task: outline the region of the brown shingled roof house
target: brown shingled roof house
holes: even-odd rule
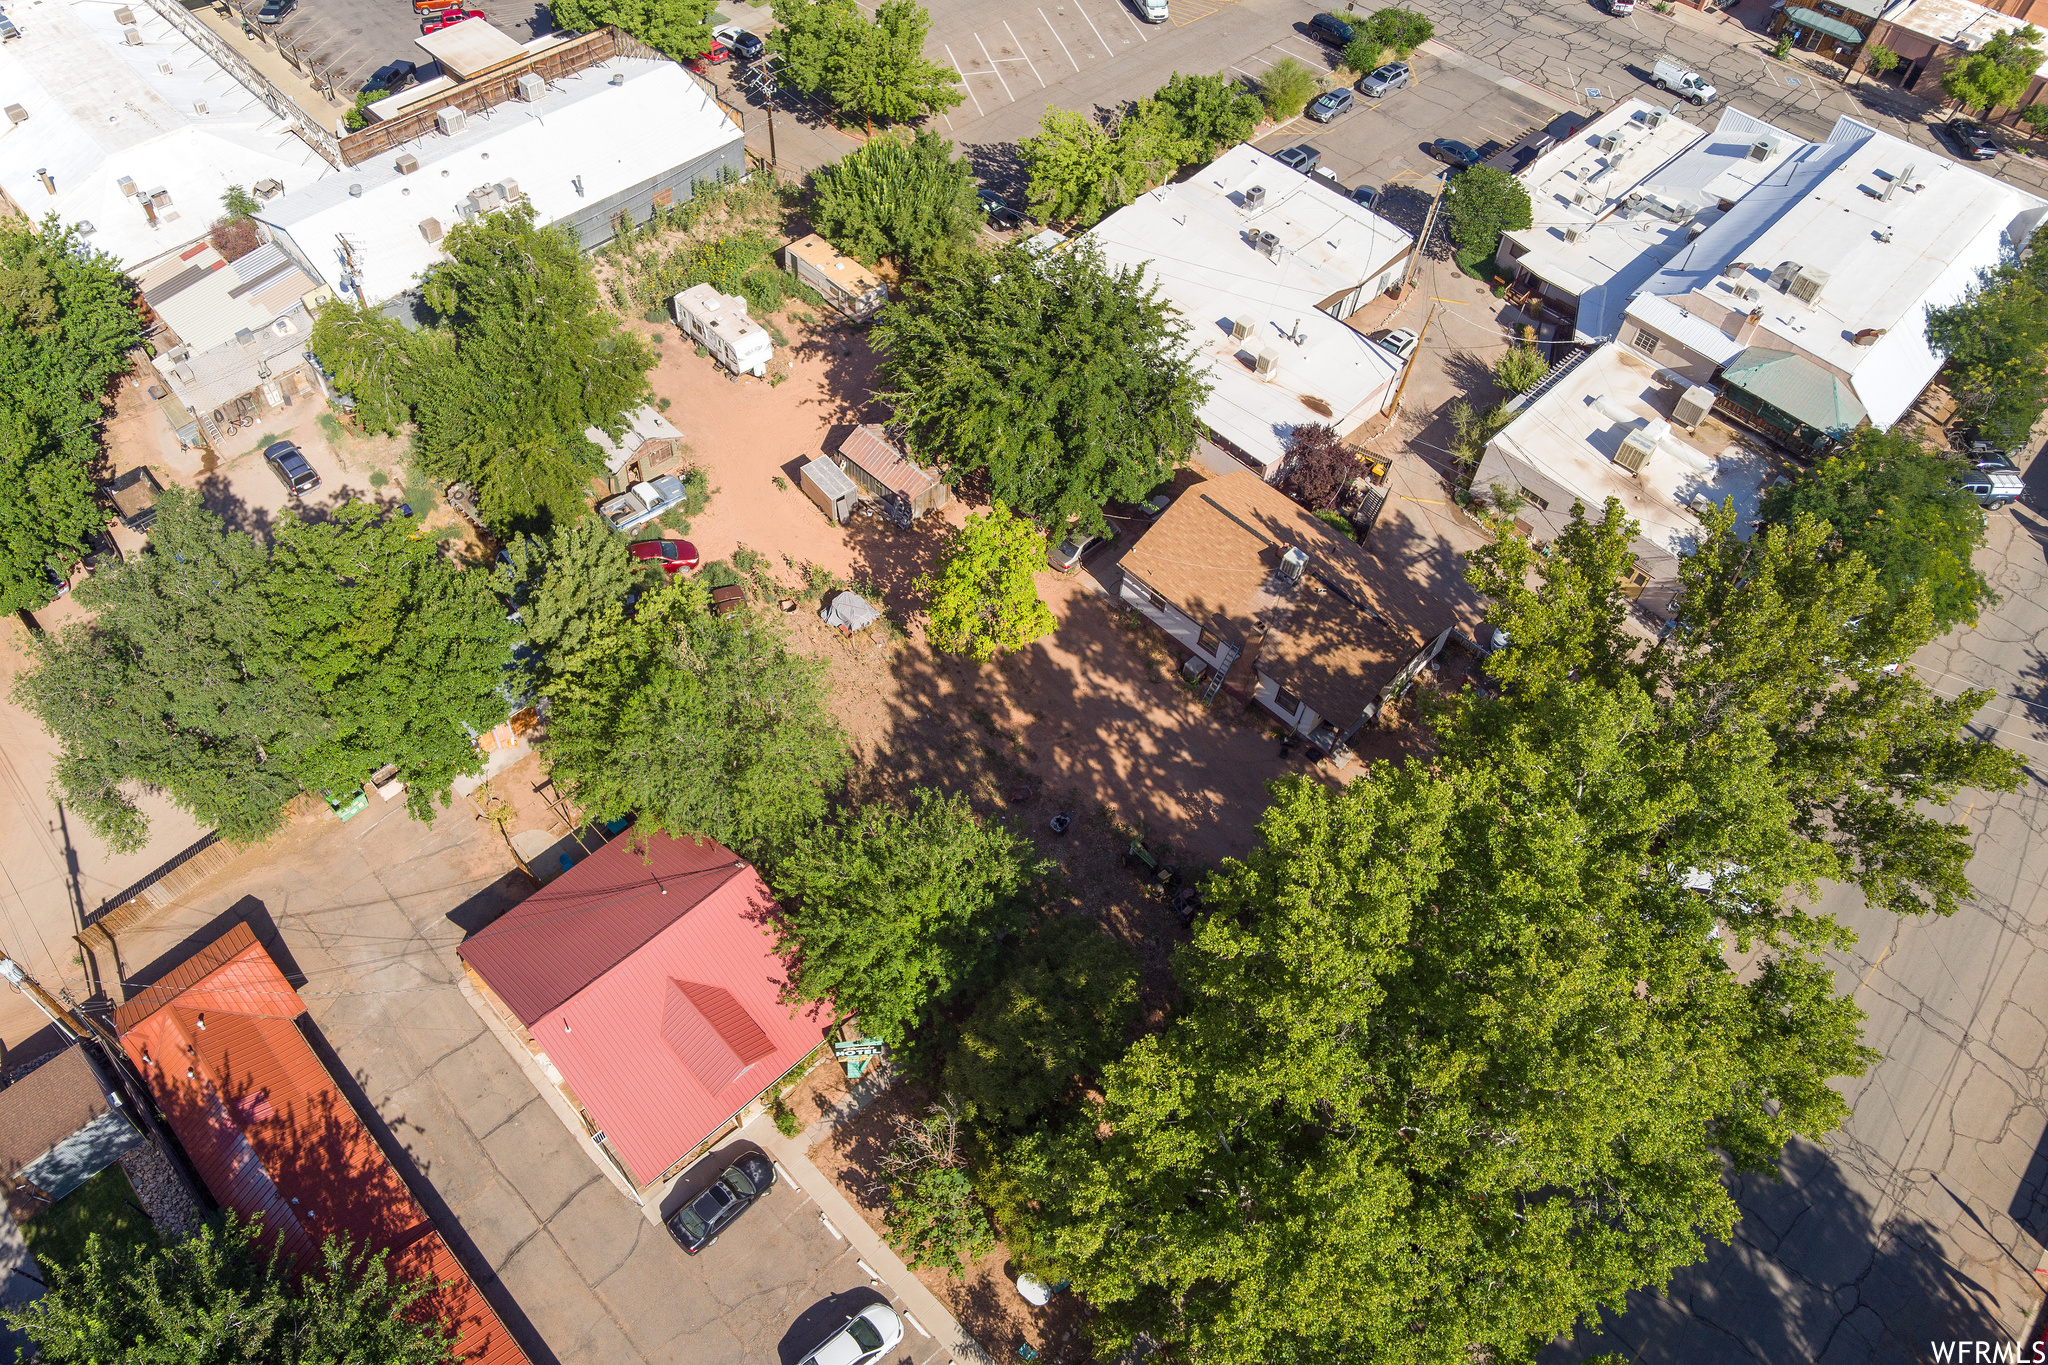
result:
[[[1259,704],[1327,754],[1344,761],[1352,735],[1442,649],[1454,625],[1451,607],[1331,528],[1248,470],[1201,480],[1186,489],[1121,559],[1120,601],[1145,615],[1188,651],[1187,672],[1207,676],[1206,697],[1225,686]]]

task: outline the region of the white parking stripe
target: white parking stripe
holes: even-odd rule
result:
[[[1119,9],[1137,32],[1142,42],[1149,42],[1144,27],[1139,24],[1131,14],[1127,6],[1118,0]]]
[[[1089,26],[1104,49],[1105,57],[1112,55],[1105,40],[1090,18],[1077,0],[1070,0],[1076,10],[1082,13],[1084,21],[1088,22]]]
[[[1067,49],[1062,39],[1055,28],[1051,25],[1051,21],[1045,15],[1041,6],[1038,11],[1050,30],[1054,35],[1062,50],[1070,64],[1074,65],[1077,73],[1080,69],[1078,63],[1072,58],[1070,50]]]
[[[987,52],[985,41],[981,40],[976,32],[977,43],[983,47],[985,59],[989,62],[992,72],[996,74],[1010,100],[1014,102],[1014,93],[1009,91],[1007,83],[995,61]]]
[[[978,98],[975,94],[972,85],[968,81],[955,56],[951,51],[949,43],[945,48],[956,72],[961,78],[961,83],[967,90],[976,105],[978,116],[984,116],[985,112],[979,104]]]
[[[1009,30],[1013,43],[1036,79],[1040,79],[1042,88],[1047,88],[1047,84],[1040,74],[1036,72],[1035,66],[1024,51],[1024,47],[1017,38],[1007,19],[1004,26]]]

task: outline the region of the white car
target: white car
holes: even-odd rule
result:
[[[902,1322],[896,1313],[885,1304],[873,1304],[850,1318],[829,1338],[806,1355],[800,1365],[867,1365],[901,1342],[904,1334]]]
[[[635,483],[626,491],[605,500],[597,506],[600,514],[616,531],[629,531],[655,519],[666,511],[683,503],[687,497],[687,488],[675,475],[659,475],[649,482]]]
[[[1378,344],[1393,353],[1398,359],[1405,362],[1412,356],[1420,339],[1415,331],[1404,328],[1391,332],[1383,338],[1379,339]]]

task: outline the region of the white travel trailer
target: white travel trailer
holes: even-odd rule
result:
[[[679,293],[672,298],[672,315],[685,335],[708,350],[719,362],[737,374],[742,373],[764,377],[774,347],[766,331],[748,316],[745,299],[721,294],[707,282]]]

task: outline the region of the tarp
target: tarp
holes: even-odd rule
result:
[[[842,589],[818,614],[825,623],[851,631],[863,629],[878,619],[881,613],[857,594]]]

